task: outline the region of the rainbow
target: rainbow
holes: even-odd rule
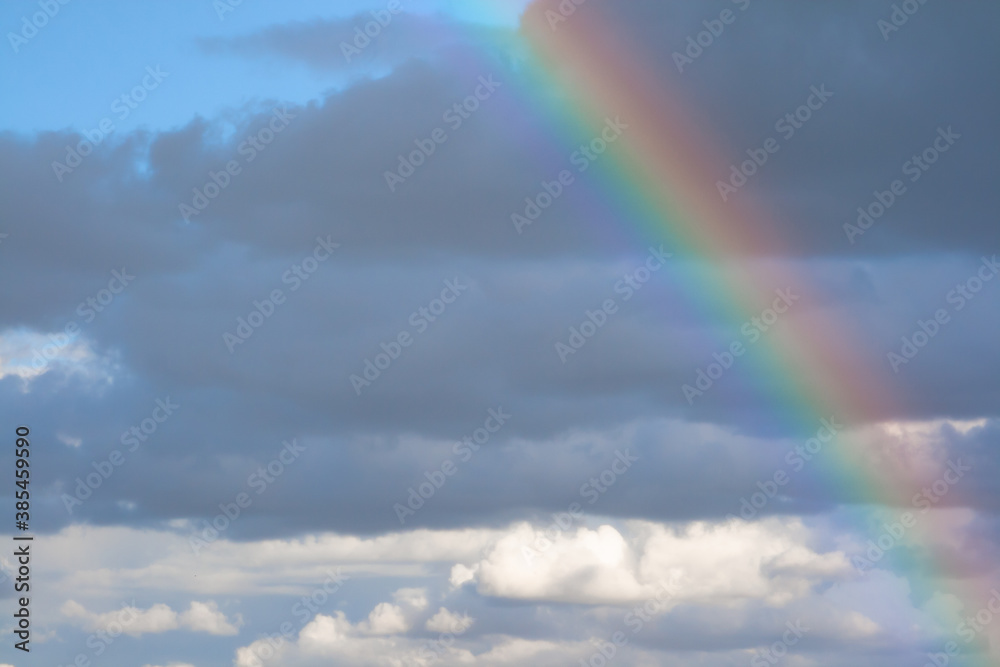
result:
[[[528,64],[519,71],[528,82],[522,92],[536,111],[540,109],[553,133],[574,145],[598,136],[607,119],[620,118],[629,127],[600,160],[597,185],[616,208],[620,224],[635,225],[632,233],[644,242],[666,243],[674,255],[697,261],[675,263],[674,272],[691,305],[712,322],[730,325],[748,320],[772,302],[776,289],[792,287],[802,298],[795,315],[767,334],[753,350],[754,383],[767,398],[783,433],[802,441],[814,436],[821,419],[833,417],[850,428],[889,423],[900,411],[883,375],[887,367],[872,369],[857,354],[865,348],[848,325],[820,307],[824,301],[807,276],[788,268],[791,263],[738,260],[795,256],[766,211],[749,206],[739,195],[723,201],[716,183],[727,178],[731,162],[716,148],[709,134],[668,89],[669,81],[649,70],[627,36],[595,9],[585,8],[551,23],[543,13],[522,17],[521,28],[529,44]],[[911,471],[872,464],[879,453],[853,433],[841,433],[816,462],[827,484],[853,502],[865,538],[876,538],[888,517],[864,508],[874,505],[896,508],[895,517],[913,508],[912,499],[921,487]],[[909,580],[916,607],[938,593],[954,595],[965,604],[965,616],[985,606],[989,590],[971,577],[967,566],[956,560],[933,555],[939,538],[947,533],[940,517],[934,512],[920,516],[902,539],[906,548],[896,548],[877,567],[892,563],[897,574]],[[967,661],[977,645],[960,643]],[[955,628],[942,625],[942,635],[950,635]],[[925,650],[936,652],[941,648],[928,643]],[[697,264],[711,266],[711,270],[693,268]]]

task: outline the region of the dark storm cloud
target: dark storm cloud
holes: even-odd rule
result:
[[[5,412],[45,423],[44,414],[67,415],[57,429],[85,443],[49,461],[50,481],[70,488],[91,463],[118,446],[122,432],[147,417],[155,399],[170,396],[184,407],[80,513],[100,523],[202,515],[238,491],[256,462],[268,462],[288,437],[314,442],[307,460],[261,501],[262,516],[245,524],[259,531],[331,528],[366,532],[395,528],[391,506],[433,461],[391,463],[403,436],[457,440],[481,425],[487,408],[502,406],[516,416],[497,439],[496,452],[513,438],[545,439],[573,429],[600,429],[643,418],[682,417],[730,426],[742,433],[789,436],[760,391],[768,370],[754,353],[691,406],[680,390],[740,333],[739,324],[705,322],[685,284],[688,258],[678,255],[626,304],[614,285],[646,260],[647,251],[627,236],[615,210],[602,201],[600,181],[581,178],[522,235],[509,218],[567,163],[572,150],[534,118],[517,66],[457,39],[450,48],[469,57],[458,63],[435,56],[405,61],[381,79],[358,82],[303,108],[258,100],[235,126],[199,119],[176,131],[128,135],[120,144],[102,147],[59,183],[50,165],[81,137],[51,132],[32,141],[0,136],[0,191],[7,205],[0,281],[26,287],[3,292],[1,324],[52,332],[79,318],[76,306],[105,287],[113,270],[126,268],[137,277],[106,311],[82,328],[99,354],[115,353],[121,365],[114,383],[97,396],[83,379],[44,375],[23,395],[18,377],[1,379]],[[994,131],[986,112],[993,103],[974,73],[996,64],[979,52],[981,15],[933,5],[886,44],[874,25],[879,13],[859,2],[844,8],[796,7],[779,16],[754,3],[682,77],[670,54],[726,3],[679,9],[674,5],[616,4],[641,48],[658,52],[663,72],[711,118],[735,153],[759,144],[780,114],[800,103],[810,85],[827,83],[837,97],[778,153],[742,196],[762,196],[779,208],[800,248],[827,256],[796,267],[827,294],[826,301],[801,305],[802,316],[818,308],[839,310],[871,345],[858,351],[908,403],[894,418],[975,418],[997,414],[996,355],[990,354],[1000,282],[988,285],[917,357],[894,373],[885,357],[942,305],[951,286],[970,277],[995,233],[986,221],[983,160]],[[428,526],[502,520],[538,509],[562,509],[586,472],[557,457],[533,472],[491,450],[422,515]],[[722,469],[714,489],[688,482],[708,461],[684,459],[684,439],[658,465],[678,465],[676,483],[665,489],[639,473],[629,494],[608,497],[604,512],[660,518],[722,517],[764,471]],[[911,222],[884,220],[850,246],[840,224],[873,187],[887,185],[904,159],[942,125],[953,124],[964,139],[891,210],[912,212]],[[236,43],[233,50],[267,49],[323,67],[348,23],[286,25]],[[610,297],[620,306],[597,335],[563,364],[555,348]],[[449,138],[393,192],[383,174],[440,126]],[[223,337],[276,288],[288,298],[248,340],[229,351]],[[404,331],[415,341],[359,395],[350,380]],[[311,253],[320,237],[342,246],[294,293],[282,276]],[[410,319],[456,279],[469,288],[421,333]],[[231,160],[241,169],[188,225],[180,213]],[[501,85],[457,128],[449,126],[443,115],[493,76]],[[933,18],[946,15],[970,41],[963,49],[931,48]],[[815,511],[829,505],[805,487],[788,510]],[[261,150],[247,143],[277,116],[289,118]],[[956,206],[946,226],[924,199]],[[69,518],[53,495],[52,523]],[[411,22],[444,20],[400,16],[400,36]],[[132,514],[114,504],[119,498],[138,503]],[[845,58],[830,60],[829,49],[845,47]],[[934,256],[939,247],[962,255]],[[528,474],[535,484],[513,483]]]
[[[654,2],[590,3],[580,11],[605,11],[626,24],[636,46],[654,59],[665,84],[678,87],[719,134],[733,161],[747,159],[746,150],[759,148],[769,136],[780,140],[781,148],[737,196],[758,197],[774,207],[784,236],[807,253],[892,254],[921,251],[993,252],[1000,244],[996,225],[992,223],[992,155],[1000,137],[992,119],[1000,109],[1000,98],[989,82],[997,78],[998,46],[988,35],[999,14],[995,3],[925,4],[901,28],[884,38],[878,22],[893,14],[892,2],[794,3],[739,2],[701,2],[695,6]],[[857,220],[857,207],[871,204],[874,190],[886,191],[894,179],[902,179],[909,190],[870,234],[854,246],[846,243],[842,224]],[[962,139],[914,183],[902,172],[904,164],[932,144],[939,127],[952,127]],[[835,96],[787,141],[774,124],[806,101],[811,86],[825,84]],[[686,52],[689,37],[695,37],[728,8],[736,17],[693,62],[679,69],[674,54]],[[536,13],[547,3],[538,3],[533,21],[545,20]],[[572,20],[558,27],[572,30]]]
[[[929,249],[978,250],[1000,245],[990,214],[992,148],[1000,139],[992,119],[1000,109],[1000,101],[989,82],[997,77],[997,46],[988,36],[998,8],[987,3],[925,7],[897,31],[888,33],[878,24],[892,15],[892,3],[849,2],[832,5],[716,1],[689,7],[678,3],[594,2],[579,7],[579,13],[606,12],[630,45],[656,61],[665,85],[676,87],[719,134],[724,148],[736,163],[748,158],[744,151],[759,148],[769,136],[779,140],[781,148],[737,196],[762,199],[775,209],[784,236],[803,252],[829,254],[891,254]],[[283,25],[261,34],[212,43],[212,50],[259,54],[266,51],[324,69],[346,66],[345,59],[330,52],[346,30],[364,19],[358,16],[354,22]],[[897,178],[908,190],[860,245],[849,244],[842,225],[857,221],[857,208],[871,205],[875,191],[886,191]],[[791,137],[775,123],[806,102],[811,87],[825,85],[835,96]],[[735,19],[688,63],[678,60],[707,22],[716,23],[722,10],[732,11]],[[433,19],[403,15],[378,40],[409,56],[429,57],[406,47],[411,21],[435,24]],[[932,146],[940,127],[961,136],[954,147],[925,171],[910,160]],[[525,24],[545,24],[558,2],[538,2],[525,14]],[[572,16],[555,29],[573,31]]]

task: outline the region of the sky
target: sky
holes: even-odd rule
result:
[[[707,667],[976,666],[1000,663],[1000,354],[1000,268],[993,179],[999,106],[995,3],[751,0],[427,0],[78,2],[16,0],[0,7],[0,201],[0,426],[12,446],[21,426],[30,430],[30,530],[15,529],[15,475],[4,473],[0,501],[12,520],[0,527],[0,666],[260,667],[590,665]],[[14,540],[31,533],[30,654],[17,649]],[[1,458],[4,472],[16,469],[14,445]],[[849,362],[819,358],[833,347]]]

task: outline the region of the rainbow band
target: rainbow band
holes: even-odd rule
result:
[[[552,26],[541,17],[525,18],[522,25],[536,59],[525,75],[536,77],[534,98],[551,102],[550,89],[561,91],[566,97],[545,109],[558,133],[570,128],[579,136],[597,136],[608,119],[619,119],[630,126],[601,159],[599,168],[605,193],[621,209],[621,220],[634,224],[645,241],[670,243],[670,250],[713,264],[711,273],[689,268],[681,281],[690,300],[709,318],[737,324],[761,312],[779,288],[791,287],[804,296],[798,314],[767,334],[754,350],[761,360],[757,381],[774,402],[783,421],[804,439],[813,436],[822,419],[832,417],[851,426],[883,423],[900,413],[880,374],[862,364],[853,350],[861,348],[852,331],[816,305],[822,303],[807,277],[771,262],[743,269],[734,260],[749,257],[780,257],[792,254],[767,216],[733,200],[724,203],[716,184],[728,175],[729,166],[700,127],[665,89],[665,81],[645,66],[628,40],[595,11],[581,11]],[[879,474],[871,463],[874,456],[857,438],[841,435],[824,459],[829,480],[857,503],[878,503],[906,511],[919,487],[905,470]],[[962,580],[963,566],[937,559],[932,569],[973,610],[987,598]],[[935,537],[944,533],[939,516],[925,515],[907,535],[912,545],[934,552]],[[927,563],[909,563],[910,583],[919,585],[913,593],[925,599],[936,591],[926,573]],[[877,526],[865,525],[863,535],[876,536]]]

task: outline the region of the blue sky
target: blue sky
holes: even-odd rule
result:
[[[247,0],[228,11],[218,9],[211,0],[185,0],[139,4],[122,0],[97,3],[73,2],[59,6],[59,12],[25,44],[18,44],[16,53],[8,36],[0,65],[4,86],[9,91],[23,91],[24,104],[5,105],[0,114],[0,128],[20,133],[71,129],[93,130],[102,118],[111,117],[119,130],[129,131],[142,127],[158,131],[183,126],[197,115],[213,118],[260,99],[278,99],[302,104],[322,97],[327,90],[345,86],[349,76],[281,62],[245,62],[239,58],[204,53],[199,40],[249,35],[271,25],[318,20],[340,20],[387,9],[387,2],[362,0],[308,1],[289,3],[257,3]],[[400,0],[407,13],[451,16],[461,21],[513,27],[525,2],[494,2],[478,7],[452,0]],[[141,82],[147,66],[158,66],[170,75],[164,82],[170,94],[151,95],[130,117],[120,122],[110,105]],[[36,2],[7,2],[0,11],[3,33],[21,33],[23,18],[40,11]],[[351,39],[351,30],[331,40]]]

